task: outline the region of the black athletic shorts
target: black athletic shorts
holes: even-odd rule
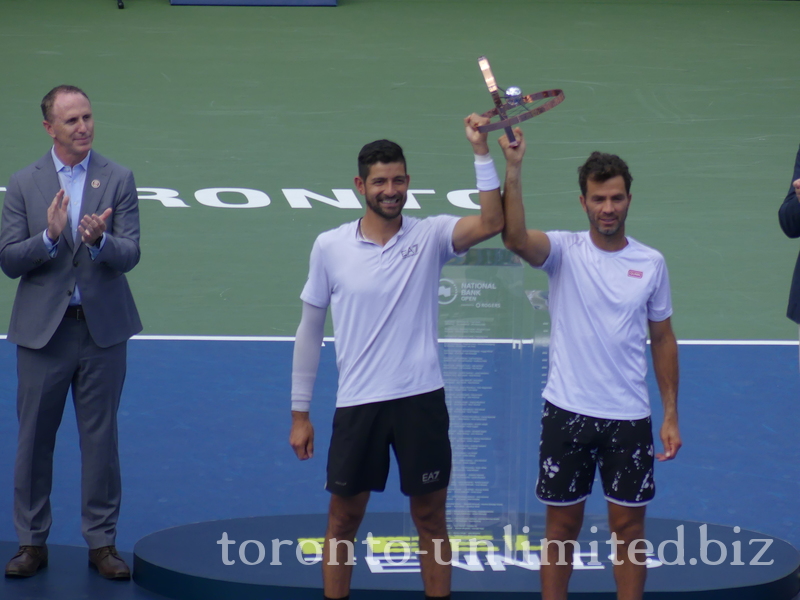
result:
[[[401,491],[408,496],[422,495],[448,487],[451,470],[451,448],[448,434],[449,420],[443,388],[435,391],[404,398],[336,409],[333,422],[333,432],[328,456],[326,489],[332,493],[343,496],[352,496],[365,491],[384,491],[390,465],[389,447],[393,448],[399,466]]]
[[[637,420],[615,420],[595,418],[567,411],[546,401],[542,418],[542,435],[540,445],[539,473],[536,494],[543,503],[551,505],[567,505],[580,503],[591,493],[596,465],[599,469],[605,496],[608,501],[627,506],[646,505],[655,495],[655,486],[653,477],[654,453],[651,421],[649,417]]]

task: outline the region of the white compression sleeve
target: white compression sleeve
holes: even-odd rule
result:
[[[324,326],[328,308],[320,308],[304,302],[301,320],[297,330],[293,356],[291,401],[293,411],[309,412],[314,384],[316,379],[324,333]]]

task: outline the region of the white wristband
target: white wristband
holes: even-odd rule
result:
[[[310,412],[310,401],[301,401],[293,400],[291,404],[291,410],[294,412]]]
[[[475,160],[476,186],[479,191],[491,191],[500,188],[500,182],[492,159],[490,155],[486,155],[482,156],[476,155]]]

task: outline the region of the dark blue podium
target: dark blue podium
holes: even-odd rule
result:
[[[225,520],[185,525],[157,532],[139,540],[134,549],[134,581],[146,590],[175,600],[250,599],[315,600],[321,595],[320,544],[326,521],[326,515],[294,515]],[[665,519],[647,519],[647,539],[649,543],[647,597],[687,600],[792,600],[800,591],[800,552],[780,539],[740,528]],[[521,515],[518,523],[498,523],[480,533],[470,532],[459,539],[453,562],[453,591],[459,599],[539,598],[539,575],[544,521],[542,515]],[[417,600],[422,589],[414,536],[407,533],[405,516],[399,513],[367,513],[355,544],[351,599]],[[587,516],[577,551],[570,553],[574,568],[569,597],[593,600],[616,598],[606,516]]]

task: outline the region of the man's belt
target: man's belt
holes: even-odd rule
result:
[[[79,321],[85,321],[85,313],[81,305],[69,305],[66,310],[64,317],[65,318],[75,319]]]

